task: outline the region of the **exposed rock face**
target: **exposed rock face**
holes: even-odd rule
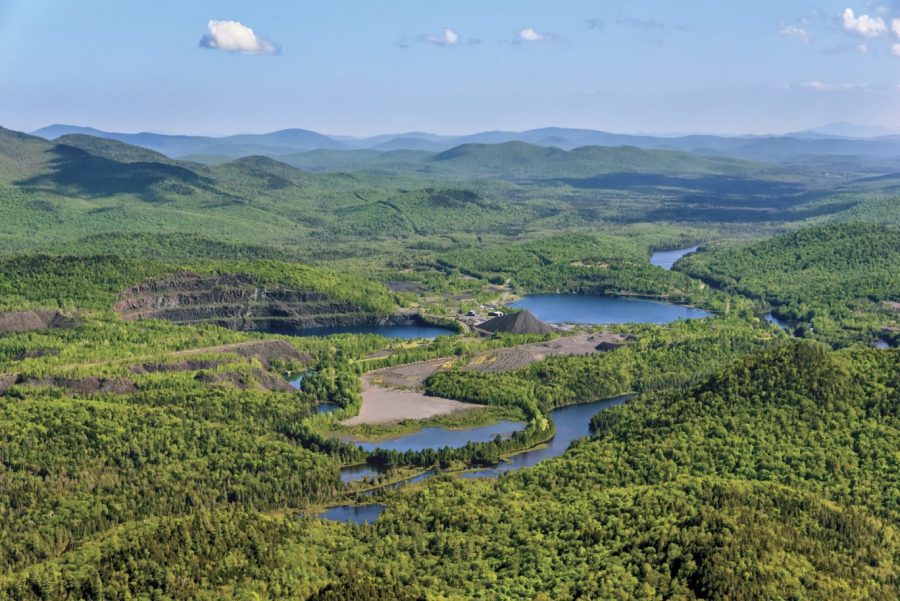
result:
[[[75,318],[64,315],[58,311],[47,310],[43,311],[6,312],[0,313],[0,334],[7,333],[31,331],[52,328],[70,328],[78,326],[78,322]]]
[[[335,300],[323,293],[309,290],[270,288],[259,285],[254,276],[246,274],[214,276],[201,276],[187,271],[159,279],[148,281],[123,292],[114,308],[124,319],[152,318],[163,319],[179,323],[195,323],[206,322],[234,329],[247,330],[274,331],[298,328],[362,324],[378,321],[378,317],[351,303]]]

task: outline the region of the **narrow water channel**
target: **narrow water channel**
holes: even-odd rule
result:
[[[515,455],[495,467],[462,472],[461,476],[469,478],[496,478],[502,474],[533,466],[544,460],[561,455],[567,450],[573,441],[590,434],[590,420],[596,413],[619,405],[630,399],[634,395],[624,395],[610,399],[552,409],[551,414],[556,430],[556,436],[545,445]],[[375,514],[375,518],[384,510],[384,505],[371,504],[362,506],[349,505],[335,507],[319,515],[325,519],[358,523],[370,523],[362,519]],[[341,470],[341,478],[345,483],[379,475],[378,471],[367,465],[346,467]],[[405,485],[425,480],[437,472],[429,471],[412,478],[386,486],[385,488],[398,488]],[[353,511],[366,508],[369,513]],[[398,441],[415,436],[397,438]],[[465,434],[465,430],[456,432]]]

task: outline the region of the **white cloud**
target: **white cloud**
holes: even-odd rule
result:
[[[857,17],[852,9],[846,8],[842,15],[843,28],[847,31],[866,37],[874,37],[879,36],[887,32],[887,27],[884,21],[881,17],[874,17],[864,14]]]
[[[779,28],[779,34],[783,36],[796,38],[804,42],[809,42],[811,38],[809,32],[802,28],[794,25],[789,25],[781,24]]]
[[[209,20],[207,28],[207,32],[201,39],[200,43],[202,47],[246,54],[273,54],[278,52],[278,47],[274,44],[258,37],[252,29],[236,21]]]
[[[900,43],[896,43],[898,44],[893,44],[891,48],[891,51],[894,56],[900,57]]]
[[[854,91],[865,91],[870,87],[866,84],[851,83],[835,84],[826,83],[816,80],[801,84],[803,87],[818,92],[831,92]]]
[[[451,28],[444,28],[440,35],[426,35],[421,37],[422,40],[428,43],[441,46],[451,46],[455,45],[459,42],[460,38],[459,34]]]
[[[862,54],[866,54],[870,51],[870,47],[866,44],[859,44],[855,47],[857,51]]]
[[[528,42],[533,42],[542,41],[547,39],[546,35],[538,32],[532,27],[527,27],[520,30],[518,34],[520,40]]]
[[[891,28],[894,34],[898,37],[900,37],[900,18],[897,18],[893,19],[891,24]]]

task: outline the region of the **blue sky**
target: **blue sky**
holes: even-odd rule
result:
[[[418,130],[460,134],[489,129],[524,129],[552,125],[634,132],[670,133],[681,132],[758,133],[791,131],[837,121],[900,127],[900,0],[879,2],[763,0],[632,0],[628,1],[546,0],[340,0],[316,1],[244,0],[0,0],[0,125],[28,131],[57,121],[112,130],[224,134],[301,127],[332,134],[362,135]]]

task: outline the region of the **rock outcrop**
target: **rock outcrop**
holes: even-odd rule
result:
[[[164,278],[148,281],[124,291],[113,309],[127,320],[146,318],[163,319],[178,323],[210,323],[234,329],[278,332],[301,328],[350,325],[374,323],[387,318],[373,314],[349,302],[334,299],[319,291],[269,287],[260,284],[254,276],[247,274],[208,276],[182,272]]]
[[[77,319],[52,310],[0,312],[0,334],[31,331],[55,328],[72,328],[78,325]]]

